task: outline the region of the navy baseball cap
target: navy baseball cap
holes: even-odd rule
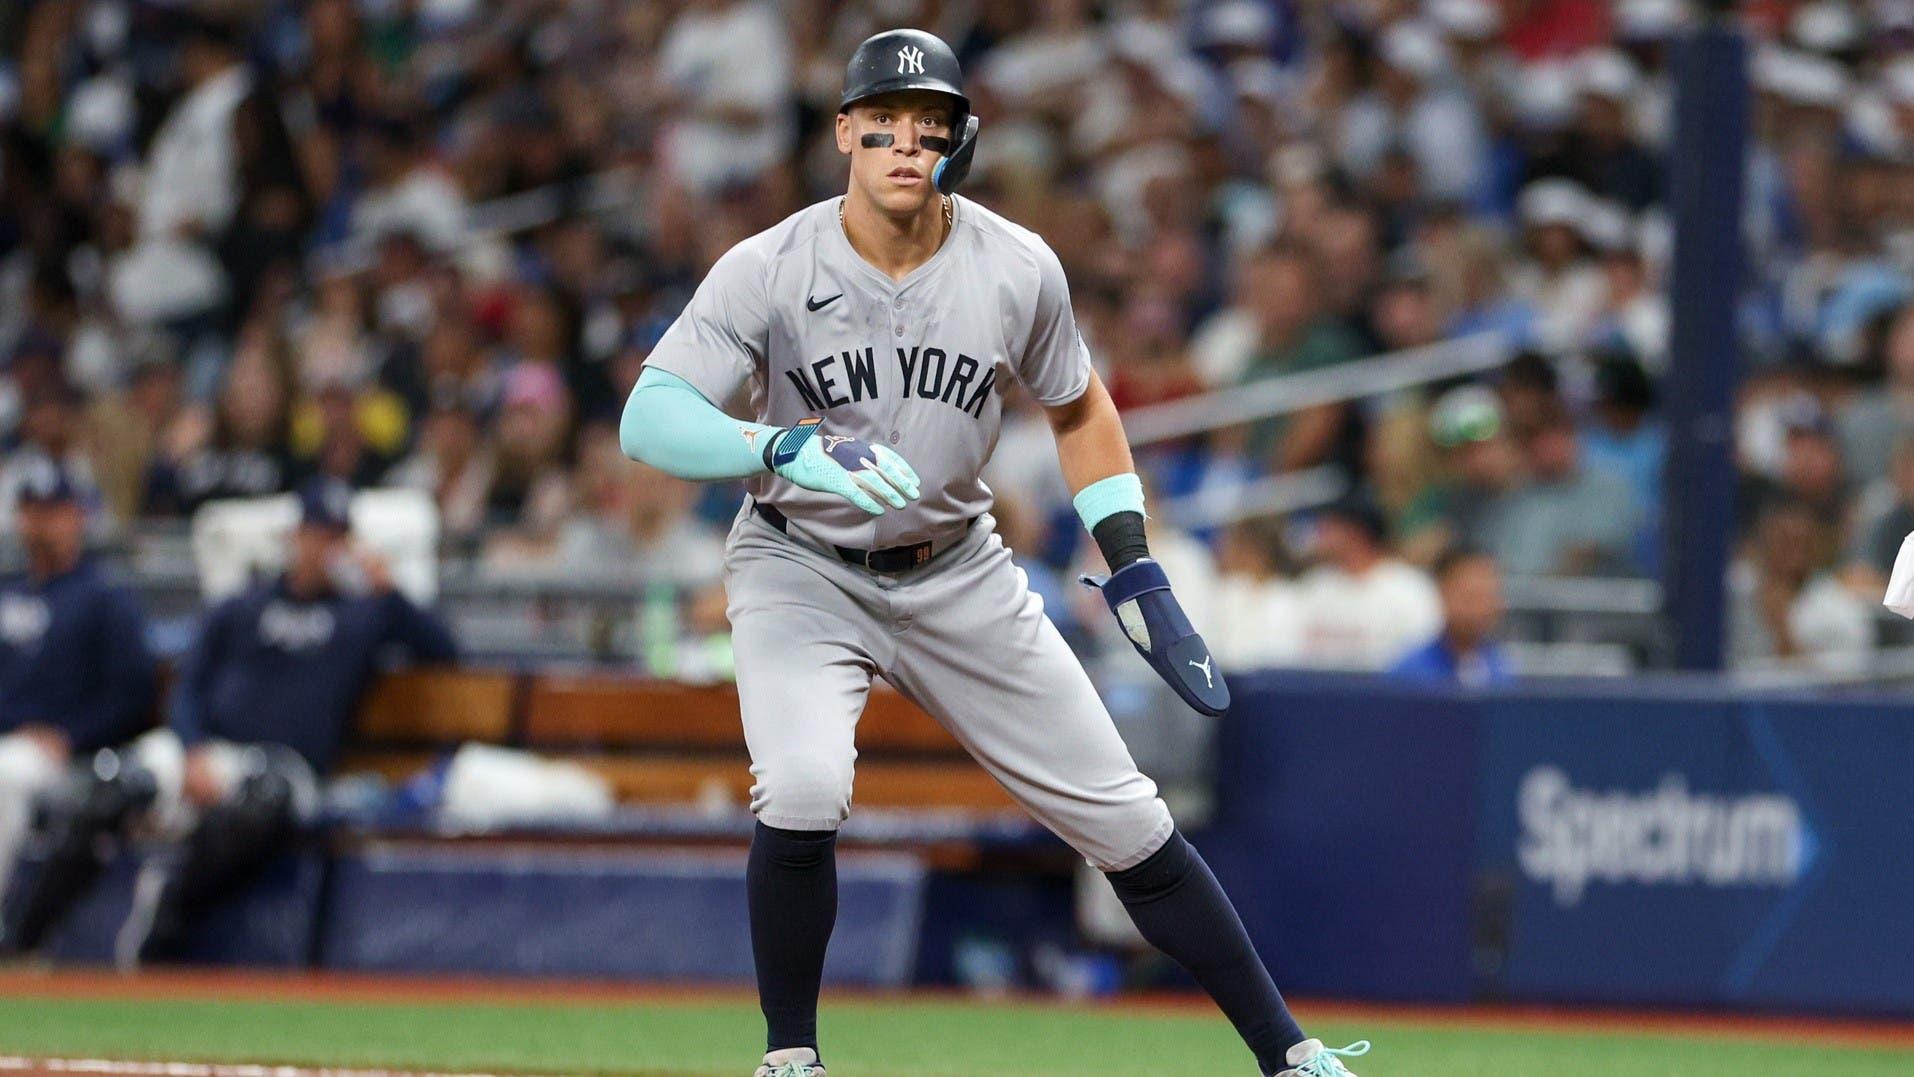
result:
[[[52,458],[37,456],[25,463],[21,471],[17,487],[17,502],[23,505],[32,504],[38,505],[76,503],[82,500],[82,487],[67,467]]]
[[[318,527],[340,531],[350,530],[350,507],[352,491],[349,485],[336,479],[321,478],[313,480],[302,486],[299,492],[301,526]]]

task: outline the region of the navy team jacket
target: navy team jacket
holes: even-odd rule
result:
[[[65,731],[78,755],[124,741],[139,732],[151,716],[156,666],[145,641],[143,616],[130,591],[106,578],[92,562],[84,560],[70,571],[40,582],[22,573],[0,580],[0,734],[28,725],[47,725]]]
[[[396,592],[362,597],[330,593],[306,600],[291,596],[282,577],[256,586],[215,606],[207,616],[199,637],[181,667],[170,708],[170,723],[188,746],[207,739],[283,745],[295,750],[322,776],[330,771],[358,704],[388,651],[401,647],[419,662],[449,662],[457,657],[454,639],[442,619]]]

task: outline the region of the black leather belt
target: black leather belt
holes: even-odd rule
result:
[[[896,573],[919,567],[930,562],[936,555],[935,543],[929,541],[870,551],[834,545],[832,549],[840,559],[849,564],[879,573]],[[772,526],[783,533],[789,534],[788,517],[774,506],[753,500],[753,510]]]

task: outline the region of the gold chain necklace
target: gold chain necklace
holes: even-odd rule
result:
[[[954,228],[954,198],[944,195],[940,197],[942,205],[944,221],[947,233]],[[840,198],[838,209],[838,216],[841,228],[845,227],[845,205],[847,199]]]

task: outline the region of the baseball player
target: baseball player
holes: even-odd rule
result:
[[[81,481],[57,460],[36,455],[19,463],[15,520],[26,561],[25,571],[0,581],[0,897],[4,897],[21,848],[29,835],[36,801],[59,785],[70,761],[131,738],[151,716],[155,683],[155,665],[144,638],[144,619],[132,594],[101,571],[85,552],[86,519]],[[0,930],[0,953],[9,943]]]
[[[68,798],[48,808],[43,869],[9,908],[1,931],[14,949],[34,950],[96,879],[111,838],[145,822],[168,841],[143,865],[131,913],[115,944],[122,965],[178,959],[199,912],[252,877],[319,807],[319,783],[335,763],[351,719],[389,649],[399,648],[423,663],[455,660],[456,644],[446,624],[397,590],[382,559],[351,546],[348,486],[321,478],[300,490],[301,517],[290,538],[285,570],[212,607],[180,668],[170,700],[169,723],[120,749],[101,752]]]
[[[1039,237],[952,193],[966,173],[979,131],[951,48],[929,33],[900,28],[866,39],[850,59],[834,137],[852,166],[847,193],[803,210],[723,255],[651,355],[622,415],[621,440],[627,455],[689,480],[746,479],[750,494],[728,537],[726,579],[756,824],[746,876],[757,976],[769,1044],[757,1077],[823,1077],[815,1018],[824,958],[835,915],[834,837],[852,802],[855,727],[874,676],[880,676],[938,720],[1027,810],[1107,874],[1144,936],[1191,971],[1232,1021],[1267,1074],[1335,1077],[1367,1043],[1332,1051],[1299,1030],[1213,874],[1176,828],[1152,781],[1139,772],[1092,685],[994,532],[990,492],[978,477],[998,438],[1004,388],[1014,378],[1045,408],[1077,509],[1113,573],[1098,585],[1137,649],[1193,707],[1220,714],[1229,692],[1146,547],[1143,494],[1118,417],[1077,332],[1060,261]],[[730,418],[720,407],[748,384],[755,422]]]

